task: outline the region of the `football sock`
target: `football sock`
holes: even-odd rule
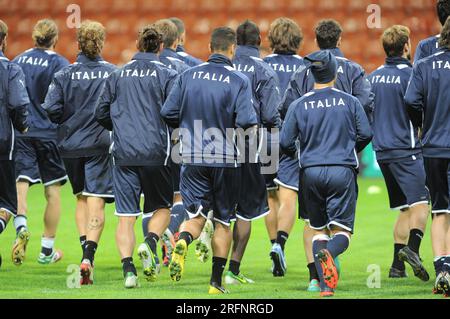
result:
[[[450,273],[450,255],[447,255],[443,260],[442,271],[445,271]]]
[[[442,271],[443,266],[445,258],[445,256],[436,256],[434,260],[434,265],[436,276]]]
[[[127,258],[123,258],[121,262],[122,262],[123,272],[124,277],[128,272],[132,272],[136,277],[137,275],[137,271],[135,266],[133,262],[133,258],[131,257],[125,257]]]
[[[420,245],[424,234],[423,233],[421,230],[417,229],[411,229],[410,232],[408,243],[409,248],[418,254],[419,252]]]
[[[229,266],[229,270],[235,275],[239,275],[240,271],[240,262],[234,260],[230,260]]]
[[[152,232],[149,232],[146,238],[145,237],[145,241],[150,248],[154,255],[158,254],[157,253],[157,244],[159,240],[159,236]]]
[[[285,244],[289,236],[290,235],[283,231],[279,231],[278,230],[277,235],[276,243],[280,244],[281,247],[284,252],[284,250]]]
[[[82,251],[83,253],[85,248],[87,237],[86,235],[83,235],[79,237],[80,244]]]
[[[345,233],[340,232],[342,233],[336,233],[330,240],[327,245],[327,250],[329,251],[333,258],[335,258],[344,252],[349,246],[350,241],[349,236]]]
[[[95,255],[98,245],[96,242],[92,241],[87,241],[85,247],[85,249],[83,255],[83,259],[88,259],[93,265]]]
[[[144,238],[146,238],[148,234],[148,225],[151,218],[149,217],[143,217],[142,220],[142,229]]]
[[[320,284],[320,288],[323,289],[326,287],[323,277],[323,272],[317,255],[320,250],[328,248],[327,247],[328,242],[330,238],[326,235],[318,235],[313,237],[313,249],[314,261],[317,273],[319,278]]]
[[[193,236],[188,232],[181,232],[179,236],[179,240],[185,240],[188,246],[192,243],[193,239]]]
[[[309,281],[315,280],[313,279],[319,280],[319,277],[316,266],[314,262],[307,264],[308,271],[309,269],[309,274],[310,278]]]
[[[171,216],[170,223],[168,227],[168,228],[172,234],[175,234],[179,229],[179,228],[186,218],[186,215],[184,207],[182,202],[177,202],[176,204],[175,202],[171,210]]]
[[[226,265],[227,259],[225,258],[217,257],[213,257],[212,260],[212,273],[210,282],[211,284],[215,283],[220,286],[222,286],[222,275]]]
[[[27,217],[23,215],[16,215],[14,219],[14,226],[16,230],[16,234],[17,233],[23,228],[26,228],[27,226]]]
[[[50,238],[42,237],[41,240],[41,253],[45,255],[45,256],[49,256],[52,254],[55,240],[55,238]]]
[[[399,257],[398,256],[399,251],[407,245],[396,243],[394,245],[394,251],[393,262],[391,267],[401,271],[405,270],[405,265],[403,261],[400,261]]]
[[[6,223],[7,225],[6,221],[0,218],[0,234],[3,232],[6,227]]]
[[[275,244],[276,240],[277,239],[270,239],[271,245]]]

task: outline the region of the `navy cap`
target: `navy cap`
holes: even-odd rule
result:
[[[334,55],[328,50],[323,50],[312,53],[304,58],[305,64],[306,67],[311,69],[313,75],[316,83],[323,84],[328,83],[332,81],[336,78],[337,70],[337,61]]]

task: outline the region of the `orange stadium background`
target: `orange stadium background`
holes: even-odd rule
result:
[[[234,27],[247,18],[255,21],[260,27],[263,34],[263,49],[268,47],[267,32],[271,21],[280,16],[286,16],[295,20],[302,28],[304,35],[304,41],[300,54],[305,55],[315,50],[313,30],[316,23],[322,18],[333,18],[340,22],[344,29],[342,49],[347,57],[363,65],[368,72],[373,70],[385,60],[379,38],[383,29],[393,24],[404,24],[411,29],[414,49],[419,40],[438,33],[440,28],[435,11],[435,1],[427,0],[251,0],[83,0],[79,1],[61,0],[0,0],[0,18],[8,24],[10,29],[7,56],[11,58],[32,46],[31,31],[36,21],[42,18],[51,18],[57,21],[60,31],[60,36],[57,51],[73,62],[77,53],[77,47],[75,39],[75,29],[71,29],[66,26],[66,21],[69,15],[66,11],[68,4],[78,4],[81,9],[81,19],[95,19],[104,24],[107,29],[107,40],[103,55],[106,60],[116,64],[122,64],[128,60],[135,51],[135,41],[138,28],[161,18],[176,16],[184,20],[187,28],[186,51],[202,59],[207,59],[209,35],[213,28],[224,25]],[[382,29],[368,29],[366,22],[369,15],[366,8],[370,4],[377,4],[381,6]]]

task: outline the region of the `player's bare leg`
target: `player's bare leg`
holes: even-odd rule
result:
[[[95,255],[102,232],[104,228],[105,219],[105,215],[104,211],[105,207],[105,203],[104,199],[96,197],[88,197],[87,200],[88,215],[87,232],[87,239],[83,255],[83,260],[80,269],[82,280],[82,284],[93,284],[93,277],[94,261]]]
[[[150,219],[148,225],[148,232],[144,243],[141,244],[138,249],[138,254],[140,259],[143,264],[144,274],[146,277],[147,281],[155,281],[157,274],[159,270],[156,258],[157,254],[157,245],[161,236],[166,230],[169,225],[170,221],[170,210],[166,208],[156,211]]]
[[[398,256],[398,252],[407,245],[409,235],[410,225],[410,214],[409,210],[403,210],[399,215],[395,224],[393,232],[394,242],[394,252],[393,261],[390,270],[389,274],[389,278],[402,278],[406,277],[405,265],[403,261],[400,260]]]
[[[222,278],[223,272],[225,268],[231,245],[233,239],[233,235],[231,230],[229,226],[224,225],[220,223],[216,223],[214,236],[212,241],[213,253],[214,254],[212,262],[212,273],[211,277],[210,284],[209,294],[216,294],[229,293],[226,289],[222,287]]]
[[[232,248],[231,257],[229,265],[229,270],[225,276],[225,280],[226,284],[237,284],[254,283],[254,281],[244,276],[240,271],[240,265],[244,255],[251,233],[251,221],[247,221],[237,218],[233,228],[233,241]]]
[[[272,190],[268,191],[268,202],[270,211],[269,214],[265,216],[265,223],[268,234],[270,240],[272,245],[275,243],[277,234],[278,226],[278,214],[280,206],[280,203],[278,194],[278,190]]]
[[[284,254],[284,250],[285,244],[292,229],[295,222],[297,198],[297,193],[293,190],[284,187],[280,187],[279,191],[280,207],[277,222],[278,223],[277,238],[275,243],[272,247],[270,255],[273,263],[273,269],[272,271],[274,276],[284,276],[287,269]]]
[[[136,217],[119,217],[119,220],[116,232],[116,241],[117,245],[121,258],[123,269],[124,281],[125,288],[135,288],[139,286],[136,268],[133,262],[133,253],[136,242],[134,227],[136,221]]]
[[[13,246],[12,251],[12,260],[15,265],[18,266],[22,265],[25,259],[26,250],[30,237],[30,233],[27,227],[27,196],[29,188],[29,182],[18,181],[16,185],[17,186],[18,208],[17,215],[14,219],[14,225],[16,229],[16,239]]]

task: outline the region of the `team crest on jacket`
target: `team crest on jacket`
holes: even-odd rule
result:
[[[194,71],[192,78],[194,79],[198,79],[211,81],[227,83],[230,84],[230,77],[227,75],[222,74],[218,73],[214,73],[202,71],[196,71],[195,73]]]

